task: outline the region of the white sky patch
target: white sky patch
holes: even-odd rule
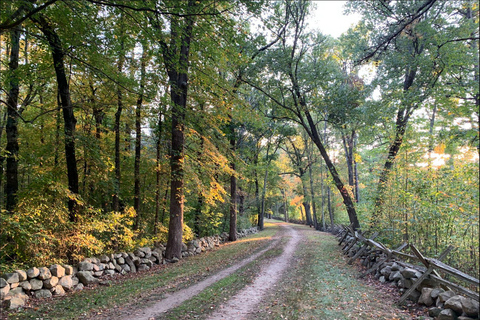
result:
[[[331,35],[332,37],[337,38],[343,33],[347,31],[351,26],[356,24],[362,16],[358,14],[352,14],[347,16],[343,14],[344,6],[348,1],[331,1],[323,0],[321,1],[314,1],[314,7],[308,19],[309,27],[312,30],[317,30],[325,34]]]

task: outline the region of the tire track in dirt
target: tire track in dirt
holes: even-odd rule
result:
[[[247,319],[268,291],[272,290],[275,285],[281,278],[293,258],[294,253],[301,237],[295,229],[287,225],[283,225],[288,231],[291,238],[284,248],[284,252],[278,257],[274,259],[271,263],[263,267],[261,271],[252,284],[246,287],[235,295],[225,304],[220,306],[212,315],[207,318],[209,320],[224,320],[237,319],[235,320]]]
[[[184,289],[166,295],[164,299],[161,300],[149,307],[141,310],[138,310],[120,319],[131,320],[133,316],[137,320],[151,320],[173,308],[177,307],[181,304],[197,295],[208,287],[233,273],[244,266],[253,261],[276,246],[280,241],[280,239],[275,239],[269,246],[236,264],[228,268],[223,270],[212,276],[196,284]]]

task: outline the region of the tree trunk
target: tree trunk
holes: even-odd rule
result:
[[[411,106],[403,106],[398,110],[396,119],[395,136],[394,141],[391,143],[386,161],[383,169],[380,175],[377,187],[377,194],[374,203],[374,208],[371,220],[370,228],[375,225],[381,217],[383,213],[383,207],[387,182],[388,182],[390,173],[399,150],[402,144],[410,116],[415,107],[410,105]],[[407,67],[404,83],[403,90],[406,93],[412,85],[416,75],[417,70],[414,68]]]
[[[355,184],[354,161],[354,148],[355,130],[352,130],[351,135],[348,135],[342,132],[342,140],[344,148],[347,165],[348,179],[348,183],[352,191],[356,190],[355,189]],[[354,192],[354,196],[356,200],[356,196]]]
[[[230,165],[233,172],[230,178],[230,191],[231,195],[230,204],[230,212],[229,235],[229,241],[236,241],[237,239],[236,231],[237,225],[237,215],[236,200],[237,196],[236,191],[237,183],[235,173],[235,163],[234,159],[236,146],[235,131],[232,122],[231,127],[231,133],[230,144],[232,152],[232,160]]]
[[[12,214],[17,204],[18,180],[18,155],[19,151],[18,136],[18,130],[17,126],[18,120],[18,111],[19,81],[17,72],[19,61],[20,39],[20,28],[16,27],[10,32],[11,38],[11,48],[9,66],[9,72],[11,73],[10,82],[10,89],[8,93],[7,104],[7,111],[6,134],[7,139],[6,152],[6,184],[5,186],[6,210]]]
[[[140,91],[139,96],[137,102],[135,122],[136,131],[135,142],[135,152],[134,175],[134,207],[136,214],[135,222],[133,226],[134,231],[138,229],[140,222],[141,213],[140,208],[141,199],[140,198],[140,171],[141,149],[141,138],[142,134],[141,129],[141,116],[145,83],[146,63],[146,49],[143,44],[143,50],[141,60],[141,68]]]
[[[120,207],[120,190],[121,176],[120,143],[120,130],[121,116],[123,109],[123,95],[121,89],[119,85],[117,85],[116,96],[117,94],[117,110],[115,114],[114,135],[115,133],[115,153],[114,168],[115,176],[114,180],[113,207],[113,211],[119,212],[121,208]],[[125,60],[124,43],[124,34],[123,24],[121,24],[120,47],[119,55],[117,63],[117,70],[120,75],[123,71],[124,61]]]
[[[354,204],[341,179],[334,165],[326,151],[321,140],[315,124],[311,115],[309,111],[306,109],[305,114],[307,118],[309,128],[308,132],[311,138],[318,148],[334,181],[335,185],[340,192],[347,211],[349,218],[351,224],[352,222],[354,230],[360,227]]]
[[[76,120],[74,116],[73,106],[71,105],[69,86],[66,75],[64,63],[64,53],[62,48],[60,39],[54,29],[43,16],[37,16],[31,20],[39,24],[41,30],[48,40],[50,48],[52,52],[53,62],[57,80],[58,90],[60,100],[63,112],[65,141],[65,151],[69,190],[73,196],[68,200],[69,216],[69,220],[73,222],[77,220],[76,216],[78,212],[78,206],[75,197],[78,193],[79,188],[78,181],[78,175],[75,148],[75,132]]]
[[[327,202],[329,214],[331,224],[331,228],[333,229],[334,223],[334,207],[332,206],[331,199],[331,191],[330,187],[327,187]]]
[[[307,158],[310,164],[308,169],[309,173],[310,190],[310,194],[312,203],[313,221],[313,225],[316,230],[318,230],[319,226],[318,227],[317,213],[316,208],[315,197],[313,175],[312,171],[314,170],[312,168],[313,164],[313,160],[310,153],[310,147],[307,151]]]
[[[254,171],[254,175],[255,195],[255,202],[257,209],[257,225],[260,230],[262,230],[264,224],[261,207],[260,200],[258,173],[258,158],[259,154],[257,153],[255,154],[254,163],[254,167],[255,167]]]
[[[156,142],[156,171],[155,169],[156,176],[155,199],[155,212],[154,227],[154,231],[155,236],[157,233],[157,225],[159,221],[160,204],[161,176],[160,164],[161,146],[161,141],[163,130],[163,119],[162,121],[163,112],[159,112],[157,127],[158,132]],[[162,222],[163,224],[163,217]]]
[[[170,45],[168,46],[163,42],[160,43],[162,47],[164,62],[168,73],[170,88],[170,94],[172,103],[171,154],[171,158],[170,165],[171,169],[170,208],[170,216],[167,245],[165,255],[167,259],[181,258],[183,227],[184,201],[184,147],[185,141],[184,132],[187,102],[188,80],[189,53],[194,21],[194,17],[190,15],[183,18],[172,16],[170,29]],[[188,5],[190,7],[196,6],[194,0],[189,0]],[[185,19],[184,26],[179,25],[178,19]]]

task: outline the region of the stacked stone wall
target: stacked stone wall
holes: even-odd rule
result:
[[[30,297],[45,298],[64,295],[69,292],[81,290],[85,287],[98,284],[107,277],[120,274],[124,275],[128,273],[149,270],[155,265],[178,262],[178,259],[169,260],[165,259],[165,252],[166,246],[161,243],[152,248],[146,247],[138,248],[132,252],[125,252],[106,254],[96,257],[87,258],[73,266],[56,264],[46,267],[33,267],[27,270],[17,270],[0,276],[0,302],[3,307],[14,309],[24,306]],[[197,255],[213,249],[228,240],[228,233],[191,240],[182,246],[182,258]],[[259,231],[255,227],[237,232],[237,237],[241,238]]]

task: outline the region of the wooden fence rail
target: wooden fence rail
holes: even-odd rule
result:
[[[360,243],[361,245],[358,251],[349,259],[348,264],[352,264],[354,260],[358,258],[370,247],[382,252],[386,255],[377,261],[369,269],[360,275],[361,278],[379,269],[381,265],[396,256],[399,258],[406,258],[415,260],[421,262],[423,265],[424,272],[400,298],[399,304],[403,304],[407,298],[425,279],[429,277],[447,289],[452,289],[462,294],[478,301],[479,299],[479,293],[470,290],[458,284],[446,280],[441,277],[438,271],[442,271],[470,284],[474,285],[478,288],[480,284],[479,280],[459,270],[447,265],[441,261],[449,254],[453,247],[449,247],[436,259],[426,257],[412,244],[405,243],[393,250],[389,248],[381,243],[374,240],[379,234],[375,233],[368,239],[360,230],[355,231],[351,226],[342,226],[342,230],[339,235],[339,245],[343,245],[342,249],[346,255],[356,243]],[[402,252],[406,247],[410,248],[411,254]],[[350,236],[354,240],[347,241]]]

